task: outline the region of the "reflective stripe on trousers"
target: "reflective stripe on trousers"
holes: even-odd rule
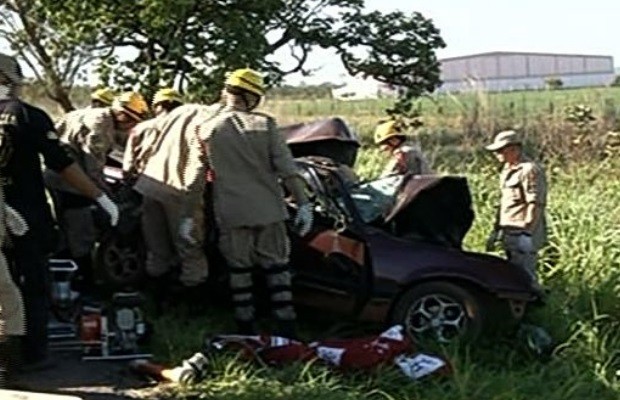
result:
[[[274,265],[262,267],[264,268],[273,316],[278,320],[295,320],[296,316],[292,302],[291,279],[288,265],[284,264]],[[235,319],[242,321],[250,321],[255,319],[255,306],[252,292],[253,288],[252,272],[255,267],[231,266],[230,284],[235,312]]]

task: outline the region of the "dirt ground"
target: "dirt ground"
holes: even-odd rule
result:
[[[85,400],[119,400],[142,399],[158,399],[163,398],[155,384],[144,379],[132,373],[128,368],[128,361],[81,361],[79,352],[62,352],[54,351],[52,355],[55,363],[54,367],[44,371],[27,373],[19,376],[16,382],[20,390],[45,393],[76,396]]]

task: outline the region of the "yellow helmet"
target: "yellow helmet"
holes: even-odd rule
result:
[[[160,103],[167,101],[174,102],[183,103],[183,99],[180,93],[175,90],[171,88],[162,88],[156,92],[153,98],[152,105],[154,106]]]
[[[97,100],[107,105],[111,105],[113,101],[115,96],[114,92],[110,89],[106,87],[107,88],[102,88],[98,89],[91,93],[91,100]]]
[[[394,120],[389,120],[391,121],[384,122],[378,125],[375,131],[374,136],[374,140],[375,144],[379,144],[391,138],[396,137],[403,138],[407,135],[401,132],[398,122]]]
[[[225,83],[225,85],[241,88],[259,96],[264,96],[265,92],[265,88],[263,78],[257,71],[247,68],[238,69],[228,74]]]
[[[148,111],[148,106],[142,95],[136,92],[124,92],[114,99],[112,104],[112,108],[125,113],[135,120],[139,121],[144,120]]]

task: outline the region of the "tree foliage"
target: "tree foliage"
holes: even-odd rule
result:
[[[47,2],[31,0],[0,0],[0,39],[5,40],[27,66],[34,72],[36,81],[41,82],[46,95],[57,103],[66,111],[73,109],[69,96],[70,91],[75,81],[85,76],[87,66],[101,57],[103,48],[99,43],[96,31],[89,31],[87,25],[80,20],[80,7],[89,7],[75,2],[75,8],[66,13],[47,6]],[[65,29],[71,25],[73,29]]]
[[[406,88],[402,104],[389,112],[401,112],[411,106],[412,99],[432,91],[439,84],[439,66],[434,50],[446,46],[434,24],[420,14],[365,12],[363,0],[265,0],[257,1],[235,0],[137,0],[133,1],[101,0],[90,2],[79,0],[15,0],[11,3],[29,3],[42,12],[33,15],[45,29],[53,31],[53,36],[70,43],[80,53],[96,54],[96,65],[104,83],[122,87],[131,86],[150,94],[160,85],[174,85],[194,100],[209,101],[217,97],[225,73],[231,69],[248,66],[266,73],[270,85],[279,84],[284,76],[297,72],[307,75],[312,72],[306,65],[308,54],[315,48],[333,49],[348,72],[353,75],[370,76],[379,81]],[[292,66],[284,66],[275,59],[287,51],[293,61]],[[70,55],[63,53],[56,58],[68,59]],[[34,45],[20,42],[23,47]],[[42,39],[30,38],[35,43]]]

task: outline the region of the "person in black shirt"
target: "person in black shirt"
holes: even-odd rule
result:
[[[83,195],[93,199],[110,215],[112,226],[118,221],[118,208],[82,171],[61,145],[50,117],[42,110],[19,100],[18,95],[22,79],[20,67],[13,57],[0,53],[0,182],[4,189],[6,202],[22,215],[30,228],[26,235],[12,238],[13,245],[8,254],[13,266],[13,278],[20,287],[24,301],[26,316],[26,334],[23,349],[23,361],[32,368],[49,365],[47,354],[47,269],[46,258],[53,226],[51,211],[46,199],[40,156],[42,154],[46,167],[56,171]]]

